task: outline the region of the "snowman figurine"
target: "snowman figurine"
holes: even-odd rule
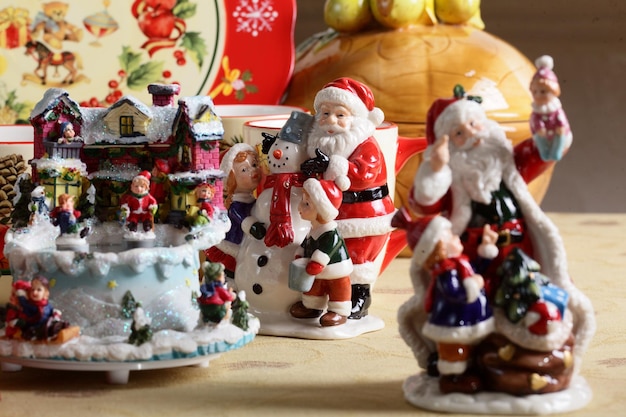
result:
[[[307,177],[300,171],[300,165],[307,159],[306,148],[306,137],[313,117],[308,114],[294,111],[277,136],[265,135],[261,152],[266,153],[269,171],[249,217],[243,220],[242,227],[244,234],[236,260],[235,280],[238,291],[245,290],[249,307],[249,311],[261,320],[260,334],[284,335],[292,321],[289,314],[289,307],[300,299],[300,293],[288,288],[289,266],[311,226],[310,222],[301,218],[298,209],[303,193],[303,184]]]

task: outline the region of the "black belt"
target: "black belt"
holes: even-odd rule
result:
[[[385,185],[361,191],[344,191],[343,196],[342,203],[348,203],[346,204],[365,202],[373,201],[381,199],[389,195],[389,190],[386,184]]]

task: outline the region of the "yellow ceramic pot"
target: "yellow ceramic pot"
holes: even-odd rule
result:
[[[497,121],[506,129],[507,135],[514,144],[530,137],[529,120],[531,109],[531,97],[528,87],[535,70],[533,64],[516,49],[502,40],[486,32],[472,27],[440,24],[433,26],[419,26],[394,30],[383,29],[349,34],[340,34],[330,30],[314,36],[300,45],[297,52],[295,70],[283,104],[311,108],[316,94],[326,83],[338,77],[347,76],[366,83],[373,91],[377,107],[383,110],[387,120],[398,124],[400,136],[417,137],[424,136],[426,115],[430,106],[436,98],[451,97],[455,84],[461,84],[469,94],[482,96],[489,117]],[[421,159],[419,155],[410,159],[398,174],[396,181],[395,201],[398,208],[405,202],[413,178]],[[552,172],[551,169],[530,184],[531,193],[539,203],[546,192]]]

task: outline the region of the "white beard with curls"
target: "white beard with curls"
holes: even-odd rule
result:
[[[351,126],[349,130],[344,130],[337,126],[332,127],[336,132],[329,136],[326,131],[327,127],[322,127],[316,122],[307,139],[307,152],[310,158],[316,157],[315,150],[319,149],[328,156],[335,155],[348,158],[361,143],[374,134],[376,128],[372,122],[367,119],[360,117],[353,117]]]
[[[483,122],[484,128],[472,138],[468,140],[462,148],[458,148],[450,141],[450,160],[449,164],[453,174],[453,181],[459,181],[472,200],[486,204],[491,202],[491,193],[499,188],[502,178],[504,168],[510,161],[512,157],[512,147],[501,128],[495,121],[487,120]],[[481,140],[479,145],[473,146],[477,140]]]

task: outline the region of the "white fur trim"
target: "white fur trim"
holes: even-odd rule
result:
[[[362,285],[367,284],[373,284],[378,277],[380,267],[374,262],[366,262],[359,264],[354,264],[352,273],[350,275],[350,280],[352,285],[358,284]]]
[[[302,296],[302,302],[304,306],[310,309],[324,310],[327,305],[327,297],[317,296],[312,296],[304,294]]]
[[[496,258],[499,252],[499,251],[498,247],[494,244],[480,244],[477,249],[477,252],[479,256],[485,259],[492,259]]]
[[[495,322],[493,316],[488,319],[470,326],[457,326],[453,327],[449,326],[441,326],[433,324],[429,322],[425,323],[422,330],[424,335],[434,341],[441,343],[456,343],[475,344],[494,331],[495,327]]]
[[[348,176],[342,175],[336,177],[334,181],[337,186],[341,191],[345,191],[349,189],[351,185],[351,182]]]
[[[515,324],[510,322],[504,313],[501,309],[494,309],[494,317],[496,321],[496,330],[513,342],[525,348],[544,352],[561,348],[569,336],[573,328],[573,319],[572,314],[568,308],[565,312],[562,322],[555,322],[551,328],[549,333],[545,335],[537,335],[530,332],[527,328],[524,319]],[[575,356],[577,349],[574,349]],[[578,348],[578,339],[576,346]]]
[[[330,155],[329,165],[324,173],[324,179],[334,181],[338,177],[343,176],[347,176],[349,167],[349,162],[347,158],[339,155]]]
[[[451,229],[451,223],[445,218],[441,216],[435,216],[430,222],[422,234],[417,244],[413,250],[413,258],[418,264],[422,265],[430,255],[439,241],[442,233],[447,229]]]
[[[249,144],[245,143],[236,143],[225,153],[220,164],[220,170],[228,175],[232,169],[233,162],[237,154],[248,151],[256,153],[255,149]]]
[[[316,278],[323,279],[334,279],[348,276],[353,273],[354,267],[352,262],[350,259],[346,259],[346,260],[339,262],[327,264],[322,272],[316,276]]]
[[[477,101],[461,99],[447,106],[437,118],[434,125],[434,132],[437,139],[447,134],[449,135],[452,129],[461,125],[460,121],[469,121],[471,118],[482,121],[486,119],[485,109]]]
[[[452,171],[448,165],[443,166],[441,170],[437,172],[433,171],[430,166],[430,156],[432,152],[432,146],[425,151],[423,162],[419,165],[418,170],[413,182],[413,198],[418,203],[426,206],[434,204],[445,195],[452,183]]]
[[[326,266],[330,260],[330,258],[327,253],[325,253],[319,249],[314,251],[311,257],[311,261],[316,262],[324,266]]]
[[[371,236],[376,236],[389,233],[394,229],[391,226],[391,221],[396,211],[385,215],[368,218],[356,218],[341,220],[337,220],[337,223],[339,232],[344,239],[349,238]]]
[[[440,374],[445,375],[459,375],[463,374],[466,370],[468,365],[468,361],[448,361],[439,359],[437,362],[437,368]]]
[[[338,314],[346,317],[350,315],[351,313],[352,304],[351,301],[328,301],[328,311],[334,312]]]
[[[380,108],[376,107],[374,107],[372,111],[370,111],[368,115],[368,119],[377,127],[384,121],[384,113]]]
[[[304,182],[303,187],[309,195],[310,199],[314,205],[316,210],[321,217],[326,221],[334,220],[339,213],[337,208],[332,204],[327,195],[320,182],[314,178],[310,178]]]
[[[320,105],[327,102],[341,104],[350,110],[355,117],[367,118],[369,113],[367,108],[361,99],[353,93],[345,89],[334,87],[325,87],[316,94],[314,101],[314,109],[318,112]]]

